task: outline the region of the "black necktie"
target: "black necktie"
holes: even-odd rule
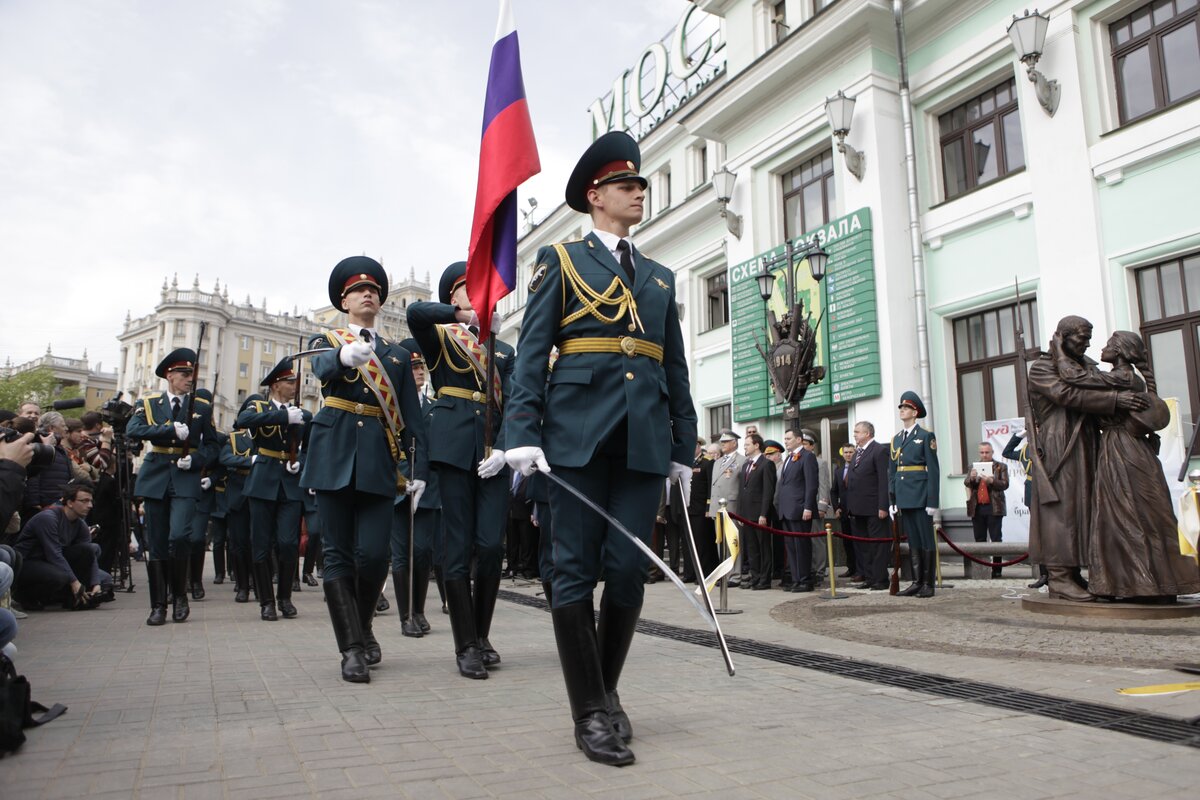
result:
[[[852,466],[857,467],[863,454],[864,448],[858,447],[856,450],[855,455],[853,459]]]
[[[629,242],[622,238],[617,245],[617,249],[620,254],[620,264],[627,276],[631,287],[635,281],[635,269],[631,254],[631,248]]]
[[[368,344],[372,344],[372,337],[371,333],[369,329],[363,328],[360,332],[360,337],[362,341]]]
[[[174,421],[179,421],[181,416],[181,399],[175,396],[172,400],[173,409],[172,416]]]

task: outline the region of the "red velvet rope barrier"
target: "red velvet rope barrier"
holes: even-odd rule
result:
[[[939,526],[936,530],[937,534],[945,541],[956,554],[973,562],[985,566],[990,566],[994,568],[1001,568],[1015,565],[1026,561],[1031,555],[1027,552],[1021,556],[1009,561],[993,562],[995,561],[985,561],[969,554],[962,550],[952,541],[947,537],[943,529]]]
[[[782,536],[809,538],[816,538],[825,536],[825,530],[808,533],[782,530],[759,524],[732,512],[728,512],[729,516],[736,521],[742,524],[777,535]],[[866,543],[881,544],[890,544],[894,541],[892,537],[882,538],[860,537],[847,534],[832,530],[833,535],[846,540]],[[906,541],[906,537],[901,536],[900,541]]]

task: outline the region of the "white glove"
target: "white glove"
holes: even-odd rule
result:
[[[692,466],[671,461],[668,472],[668,482],[675,485],[677,481],[681,489],[685,508],[690,504],[690,486],[693,474]]]
[[[298,461],[290,461],[285,464],[285,468],[289,474],[294,475],[298,474],[300,472],[301,466]]]
[[[898,508],[895,504],[891,504],[889,508],[890,515],[894,517],[898,514]]]
[[[309,488],[307,491],[310,496],[316,496],[316,490],[313,488]]]
[[[180,441],[186,441],[189,435],[190,430],[187,424],[178,422],[173,423],[176,437]]]
[[[938,509],[931,507],[925,507],[925,511],[932,519],[938,511]]]
[[[192,464],[192,458],[189,454],[180,458],[175,462],[175,466],[182,471],[190,471]]]
[[[497,449],[493,449],[492,453],[479,462],[477,466],[477,473],[480,478],[487,479],[499,474],[502,469],[506,466],[505,451]]]
[[[494,312],[491,319],[491,332],[498,335],[501,331],[504,317],[501,313]]]
[[[355,368],[361,366],[369,361],[374,352],[371,345],[361,341],[356,341],[352,343],[342,346],[339,353],[339,359],[342,364],[349,368]]]
[[[257,454],[253,454],[252,456],[251,454],[251,465],[253,465],[257,460],[258,456]]]
[[[543,451],[540,447],[525,446],[507,450],[504,454],[505,460],[511,468],[519,471],[524,476],[532,475],[536,470],[548,473],[551,471]]]
[[[303,413],[302,409],[296,406],[288,406],[286,407],[289,425],[297,425],[303,423]]]
[[[201,489],[207,491],[212,487],[212,483],[211,478],[207,477],[202,477],[200,483]]]
[[[420,499],[424,492],[426,487],[426,482],[418,479],[412,479],[407,482],[406,491],[410,496],[414,508],[419,507]]]

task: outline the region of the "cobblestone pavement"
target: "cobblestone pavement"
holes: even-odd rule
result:
[[[743,656],[735,657],[739,674],[729,679],[714,649],[638,634],[624,674],[620,693],[635,727],[636,764],[623,770],[591,764],[576,750],[548,616],[543,610],[501,600],[491,638],[505,660],[487,681],[468,681],[455,673],[448,619],[430,602],[432,634],[418,641],[401,637],[395,611],[376,619],[385,659],[368,686],[343,683],[320,592],[309,588],[295,597],[301,618],[267,624],[257,619],[257,605],[234,605],[230,585],[211,587],[186,624],[145,627],[145,589],[91,612],[38,612],[22,623],[17,668],[32,680],[36,700],[68,704],[68,714],[35,731],[19,753],[0,760],[0,795],[7,800],[30,798],[512,797],[517,798],[720,796],[724,798],[1193,797],[1200,775],[1196,749],[869,683]],[[824,606],[890,608],[904,602],[921,611],[880,614],[892,645],[946,624],[947,613],[937,609],[958,589],[945,591],[933,604],[874,595],[833,605],[814,596],[731,590],[729,603],[745,613],[720,618],[730,635],[1180,717],[1200,715],[1198,693],[1132,699],[1115,694],[1119,687],[1187,680],[1182,674],[1159,669],[1049,662],[1013,655],[940,653],[837,638],[837,628],[806,629]],[[644,618],[696,628],[703,624],[670,584],[648,586]],[[993,625],[982,615],[973,636],[1003,641],[1018,624]],[[1062,628],[1059,643],[1092,634]],[[506,584],[505,588],[532,595],[538,587]],[[969,631],[969,618],[953,621]],[[852,637],[870,638],[860,626]]]

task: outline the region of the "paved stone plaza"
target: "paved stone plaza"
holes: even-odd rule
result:
[[[145,588],[92,612],[34,612],[21,626],[17,667],[32,680],[36,700],[68,704],[68,714],[29,735],[23,750],[0,761],[0,795],[7,800],[30,798],[516,797],[520,798],[718,796],[725,798],[1194,797],[1200,778],[1200,725],[1190,744],[1164,743],[1133,735],[736,654],[737,677],[728,678],[717,650],[656,635],[637,635],[620,689],[635,728],[636,765],[620,769],[591,764],[575,748],[549,617],[533,600],[536,586],[505,583],[491,638],[505,660],[486,682],[462,679],[455,671],[448,620],[431,601],[432,634],[420,640],[402,638],[394,610],[376,620],[385,658],[369,685],[344,684],[319,589],[297,594],[298,620],[261,623],[255,604],[235,605],[230,585],[210,587],[186,624],[146,628]],[[1185,681],[1188,676],[1167,669],[1096,664],[1096,652],[1113,649],[1112,664],[1138,663],[1127,656],[1147,648],[1162,657],[1195,651],[1197,623],[1181,622],[1166,631],[1133,624],[1124,636],[1038,617],[1024,627],[1014,606],[1024,583],[1016,581],[959,583],[926,602],[861,593],[835,604],[813,595],[730,591],[730,603],[746,613],[721,618],[726,631],[743,649],[756,642],[944,676],[1178,719],[1200,716],[1200,692],[1132,699],[1115,693],[1121,687]],[[644,619],[697,630],[701,621],[671,585],[648,586]],[[1084,662],[1039,657],[1030,637],[1047,649],[1088,650]],[[949,619],[962,635],[957,645],[934,633]],[[851,639],[836,637],[838,616],[858,621],[846,624]],[[878,638],[888,646],[870,644],[871,625],[886,620]]]

